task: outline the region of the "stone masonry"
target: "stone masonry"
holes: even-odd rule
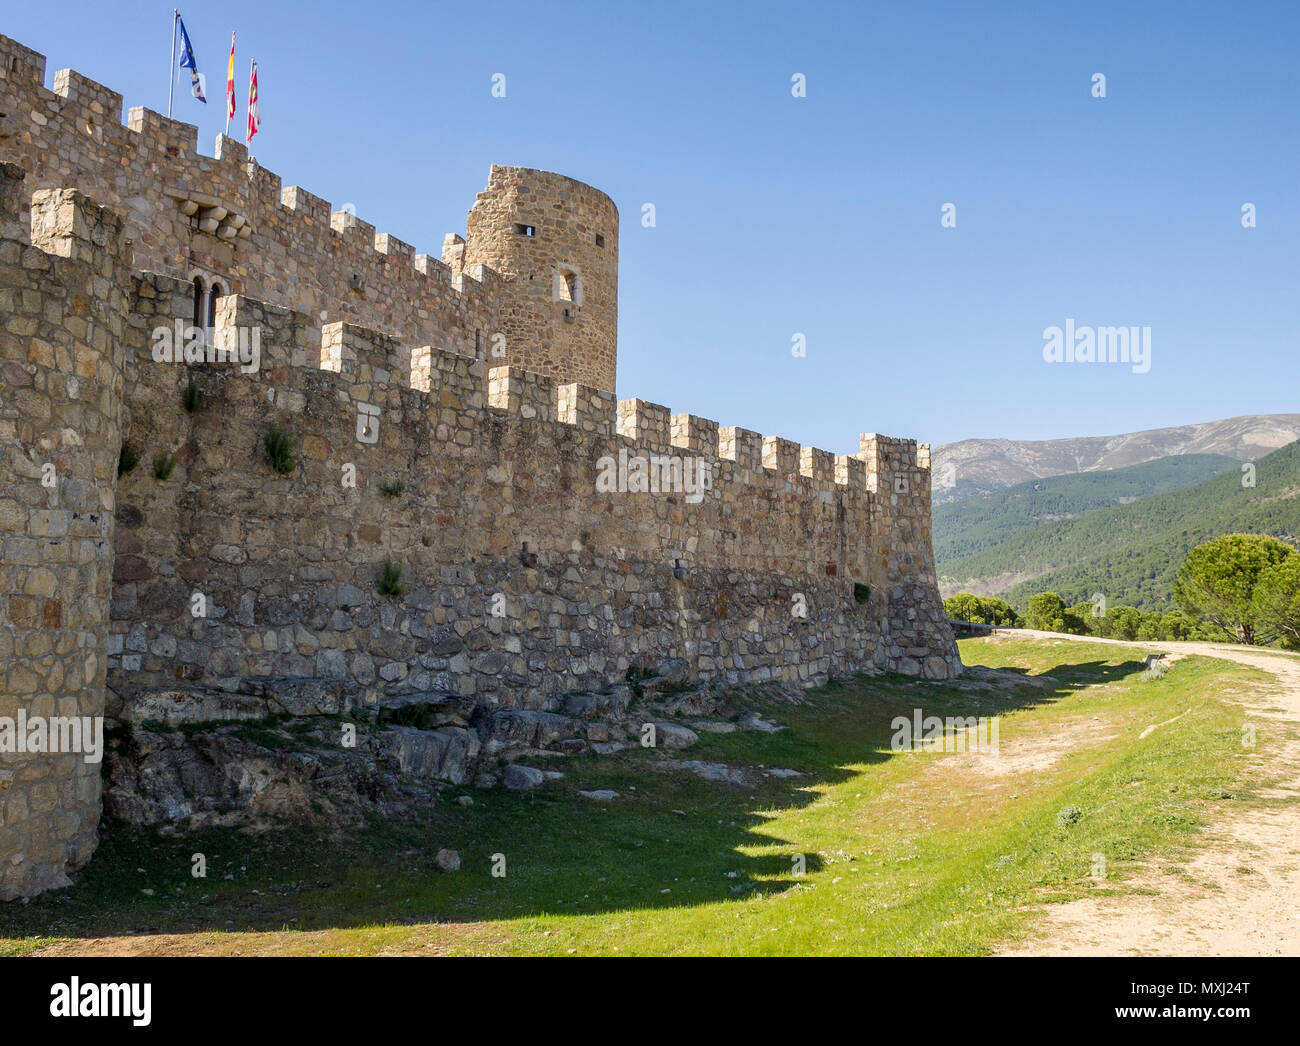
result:
[[[45,89],[43,56],[0,36],[0,718],[81,714],[137,723],[166,705],[175,721],[200,721],[240,700],[329,714],[435,693],[487,709],[553,711],[568,693],[602,691],[669,659],[683,660],[696,680],[808,684],[875,668],[943,680],[962,670],[937,592],[931,540],[929,446],[870,434],[846,457],[615,395],[618,211],[604,193],[553,173],[493,166],[466,224],[435,260],[264,170],[232,139],[219,138],[214,158],[197,154],[195,129],[137,107],[121,125],[121,96],[66,69]],[[101,804],[100,768],[76,755],[0,753],[0,899],[62,885],[93,853]],[[210,326],[209,342],[258,347],[256,369],[221,359],[160,360],[160,335]],[[657,491],[600,481],[649,464],[665,479]],[[266,443],[278,432],[291,459],[275,469]],[[140,456],[136,468],[118,470],[123,443]]]

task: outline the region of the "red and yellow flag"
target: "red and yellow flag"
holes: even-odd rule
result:
[[[260,130],[260,118],[258,98],[257,63],[251,62],[248,106],[246,143],[251,143],[251,138]]]
[[[228,75],[226,88],[227,104],[227,117],[233,117],[236,112],[236,101],[234,75],[235,33],[232,31],[232,42],[228,66]]]

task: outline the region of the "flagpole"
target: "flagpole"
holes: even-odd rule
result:
[[[168,118],[172,117],[173,92],[175,75],[176,41],[176,32],[178,17],[178,9],[174,8],[170,54],[169,59],[169,73]]]

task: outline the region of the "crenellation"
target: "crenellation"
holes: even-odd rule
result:
[[[835,483],[835,456],[829,452],[805,445],[799,449],[799,471],[801,475],[812,480],[818,489],[827,489]]]
[[[719,424],[715,421],[685,413],[670,415],[670,445],[716,460],[719,456]]]
[[[867,491],[867,478],[866,463],[859,457],[848,455],[835,457],[835,481],[838,486],[842,486],[855,491]]]
[[[375,234],[374,243],[375,250],[382,255],[386,255],[391,262],[403,262],[414,266],[414,247],[387,233]]]
[[[70,69],[57,70],[54,76],[52,93],[80,110],[82,114],[91,119],[98,118],[120,126],[123,100],[122,95]],[[93,131],[93,125],[86,128]]]
[[[778,480],[790,483],[799,475],[800,444],[780,437],[772,436],[764,436],[762,442],[762,462],[765,469],[774,471]]]
[[[547,422],[555,421],[556,407],[558,397],[556,385],[552,378],[516,367],[493,367],[488,370],[488,406],[505,411],[527,420]]]
[[[565,383],[557,387],[557,420],[565,424],[572,425],[584,432],[609,438],[615,434],[617,426],[617,401],[614,393],[575,383]]]
[[[650,450],[667,451],[670,447],[670,411],[667,407],[639,399],[617,400],[617,433]]]
[[[44,85],[46,62],[45,56],[7,37],[0,35],[0,76],[18,82],[22,82],[39,87]]]
[[[128,131],[159,143],[164,153],[179,159],[183,157],[193,158],[198,153],[198,130],[196,125],[169,118],[144,107],[130,107],[126,126]]]
[[[752,472],[757,472],[763,469],[763,436],[757,432],[734,426],[727,426],[719,429],[719,455],[722,459],[736,462],[738,468]]]
[[[332,217],[329,202],[299,186],[292,185],[282,188],[281,201],[286,209],[302,216],[310,224],[330,225]]]

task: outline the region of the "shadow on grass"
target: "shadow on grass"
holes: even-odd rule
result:
[[[677,757],[746,768],[744,785],[703,780],[662,751],[631,748],[610,757],[582,756],[529,762],[564,770],[565,778],[531,793],[449,786],[436,803],[403,818],[373,818],[363,828],[332,830],[295,826],[254,834],[232,829],[206,829],[174,834],[104,821],[100,848],[71,888],[0,908],[0,937],[95,937],[173,933],[309,930],[391,924],[466,922],[653,910],[767,896],[798,885],[797,861],[810,873],[822,868],[821,857],[771,833],[772,813],[808,806],[829,786],[870,774],[871,767],[897,757],[889,748],[892,719],[900,715],[992,715],[1054,703],[1084,684],[1112,682],[1142,669],[1140,661],[1064,663],[1031,680],[994,690],[983,677],[938,684],[890,674],[843,681],[810,692],[799,705],[772,699],[743,701],[788,727],[775,733],[702,734],[699,743]],[[432,859],[441,847],[459,851],[462,870],[451,874],[436,871]],[[620,797],[606,804],[578,796],[578,790],[613,789]],[[206,860],[206,878],[191,875],[197,854]],[[798,770],[798,778],[767,775],[772,768]],[[1008,668],[1003,677],[1028,676],[1028,669]],[[470,795],[472,807],[455,802]]]

